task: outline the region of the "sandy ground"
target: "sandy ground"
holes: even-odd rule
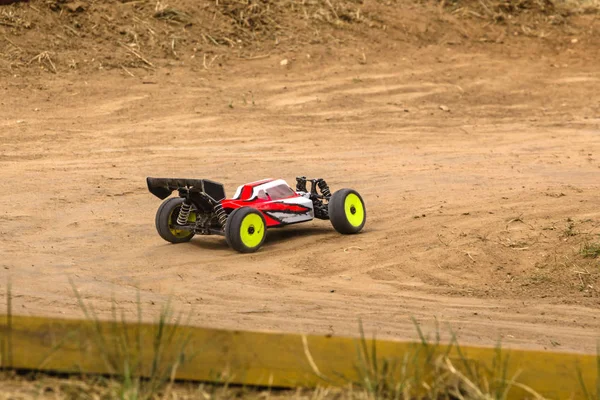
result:
[[[111,299],[134,314],[138,289],[146,318],[154,318],[171,295],[175,309],[192,314],[191,322],[201,326],[357,336],[359,317],[368,333],[395,339],[415,338],[411,315],[431,334],[438,319],[443,334],[451,327],[463,343],[493,345],[498,338],[507,346],[594,352],[600,329],[599,264],[578,254],[582,242],[597,240],[599,223],[600,71],[593,59],[494,56],[487,53],[468,54],[442,45],[385,55],[369,54],[368,63],[338,62],[325,56],[302,57],[283,68],[278,57],[240,62],[226,72],[171,69],[133,78],[119,72],[101,72],[87,79],[63,74],[27,79],[6,77],[0,83],[0,286],[3,291],[10,276],[16,314],[81,317],[69,279],[104,318],[110,318]],[[208,178],[223,182],[229,195],[242,183],[265,177],[281,177],[292,183],[297,175],[326,178],[332,190],[350,186],[364,195],[369,218],[363,234],[341,237],[326,220],[270,231],[265,246],[253,256],[234,253],[221,237],[196,237],[189,244],[173,245],[163,242],[154,229],[154,214],[160,203],[145,187],[145,176]]]

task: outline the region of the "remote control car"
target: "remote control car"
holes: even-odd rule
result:
[[[310,221],[314,219],[330,220],[335,230],[343,234],[354,234],[362,230],[366,221],[366,211],[364,202],[359,193],[352,189],[341,189],[332,194],[325,180],[296,177],[296,190],[293,190],[283,179],[266,179],[239,186],[233,198],[226,198],[223,184],[206,179],[176,179],[147,177],[148,190],[163,201],[157,211],[155,222],[158,233],[165,240],[172,243],[188,242],[195,234],[208,235],[223,235],[230,247],[242,253],[256,252],[265,241],[267,229]],[[169,198],[174,191],[178,191],[178,196]],[[311,182],[311,189],[307,189],[307,182]]]

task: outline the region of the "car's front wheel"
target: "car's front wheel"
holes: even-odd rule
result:
[[[229,246],[235,250],[242,253],[249,253],[257,251],[265,241],[267,228],[265,218],[261,212],[251,207],[242,207],[235,210],[228,216],[225,228],[225,237]]]
[[[359,193],[352,189],[340,189],[334,193],[330,199],[328,207],[330,220],[335,230],[343,234],[352,234],[360,232],[363,228],[366,222],[366,210],[364,202]]]

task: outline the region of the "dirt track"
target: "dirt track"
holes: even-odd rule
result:
[[[600,73],[594,60],[519,58],[464,53],[442,46],[407,51],[401,56],[370,54],[366,65],[312,56],[281,68],[278,58],[241,62],[227,72],[192,72],[176,69],[136,79],[109,71],[81,80],[63,74],[51,79],[5,79],[0,86],[0,235],[2,288],[10,275],[16,313],[76,317],[81,315],[68,281],[69,277],[103,317],[110,317],[111,297],[133,314],[138,288],[146,316],[153,317],[172,293],[176,310],[192,311],[192,322],[203,326],[351,335],[358,334],[358,318],[380,337],[406,338],[416,336],[409,316],[417,318],[430,333],[434,328],[434,318],[451,325],[463,342],[491,345],[500,337],[505,345],[594,352],[600,325],[597,261],[584,259],[577,253],[582,242],[597,239],[599,191]],[[361,192],[367,202],[368,220],[364,234],[348,237],[337,235],[325,220],[271,232],[262,251],[250,256],[233,253],[219,237],[197,237],[189,244],[171,245],[161,241],[154,229],[154,213],[160,202],[145,190],[145,176],[208,178],[223,182],[231,195],[238,184],[265,177],[282,177],[291,182],[300,174],[326,178],[332,188],[352,187]]]

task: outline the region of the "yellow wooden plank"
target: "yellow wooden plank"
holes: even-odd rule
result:
[[[184,358],[176,370],[176,378],[200,381],[226,381],[237,384],[285,387],[327,385],[342,385],[358,379],[359,351],[360,340],[352,338],[273,333],[234,331],[183,326],[176,328],[171,325],[163,326],[163,348],[156,349],[156,339],[161,329],[159,325],[104,321],[96,323],[89,321],[13,316],[10,323],[5,315],[0,318],[1,365],[15,368],[63,372],[110,373],[122,373],[125,360],[131,366],[139,362],[144,375],[150,375],[156,351],[162,355],[157,365],[168,373],[181,352],[181,343],[186,343]],[[538,351],[511,350],[505,352],[509,355],[508,379],[520,371],[519,382],[550,398],[581,398],[583,394],[577,373],[578,367],[588,388],[595,388],[598,375],[596,357],[591,355]],[[422,366],[426,351],[422,344],[384,340],[376,340],[377,359],[403,360],[407,355],[419,354],[416,363]],[[461,367],[464,357],[476,364],[491,368],[496,352],[494,348],[463,347],[461,357],[455,348],[449,354],[455,366]],[[511,391],[511,398],[521,398],[525,393],[517,388]],[[438,353],[446,351],[447,346],[439,346]],[[399,368],[396,378],[401,380]],[[371,352],[371,340],[367,345]]]

